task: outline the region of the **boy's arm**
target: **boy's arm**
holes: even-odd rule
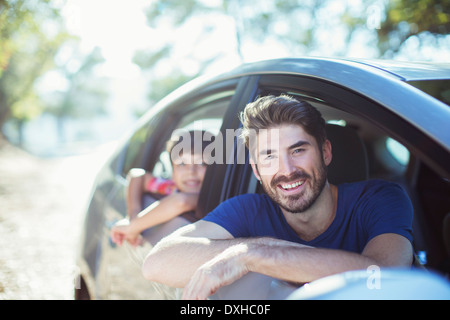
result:
[[[130,225],[136,233],[139,233],[150,227],[164,223],[183,213],[194,210],[196,207],[198,198],[198,194],[190,193],[181,193],[173,193],[154,203],[143,210],[138,214],[137,218],[131,221]]]
[[[128,186],[126,192],[127,214],[130,220],[135,218],[142,209],[142,196],[144,192],[145,187],[152,175],[146,172],[144,169],[134,168],[130,170],[127,176],[128,182]]]
[[[119,223],[111,229],[111,235],[114,242],[121,245],[124,240],[128,241],[131,245],[137,245],[140,233],[146,229],[166,222],[183,213],[189,211],[194,210],[196,206],[198,198],[198,194],[174,193],[154,203],[143,210],[133,219],[124,223]]]

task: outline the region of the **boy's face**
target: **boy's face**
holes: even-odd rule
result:
[[[181,192],[194,193],[200,192],[206,169],[206,165],[203,159],[202,154],[197,154],[183,153],[173,164],[173,168],[172,179],[177,187]]]

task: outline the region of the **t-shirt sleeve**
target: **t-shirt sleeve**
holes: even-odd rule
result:
[[[146,186],[145,185],[145,190],[148,192],[155,193],[163,195],[169,195],[176,190],[176,186],[174,182],[171,180],[158,177],[152,177],[148,182]]]
[[[223,202],[211,212],[203,218],[203,220],[215,223],[226,229],[234,238],[245,237],[249,237],[249,222],[253,214],[258,211],[256,209],[257,206],[251,194],[246,194],[229,199]]]
[[[370,192],[367,192],[362,203],[364,207],[364,225],[367,235],[367,242],[379,235],[386,233],[395,233],[403,236],[412,242],[413,241],[412,230],[413,208],[412,204],[408,196],[404,190],[400,185],[392,183],[382,183],[372,187]]]

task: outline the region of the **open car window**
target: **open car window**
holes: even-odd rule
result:
[[[166,132],[167,141],[169,140],[172,133],[177,130],[183,130],[187,131],[194,130],[206,131],[212,135],[203,135],[203,140],[209,140],[211,136],[216,136],[220,131],[223,121],[224,116],[228,108],[233,92],[231,91],[227,91],[221,93],[212,95],[194,102],[189,106],[180,111],[175,117],[177,118],[175,126],[170,129],[171,132]],[[172,168],[169,154],[164,147],[160,152],[158,159],[152,170],[152,175],[165,178],[170,178],[172,174]]]

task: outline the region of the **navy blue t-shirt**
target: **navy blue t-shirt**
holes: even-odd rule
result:
[[[336,216],[330,226],[320,235],[311,241],[303,241],[288,224],[278,205],[271,200],[266,194],[244,194],[225,201],[203,219],[218,224],[224,228],[236,238],[243,237],[271,237],[316,247],[338,249],[354,252],[361,253],[368,242],[376,236],[386,233],[395,233],[403,236],[412,242],[412,228],[413,208],[410,200],[405,192],[399,185],[381,180],[371,180],[355,183],[342,184],[338,186],[338,200]]]

